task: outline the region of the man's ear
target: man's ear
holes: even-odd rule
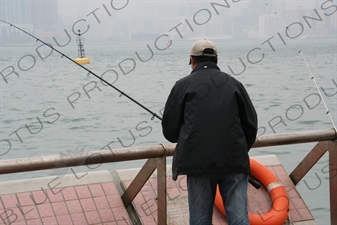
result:
[[[191,57],[193,56],[190,56],[190,60],[191,64],[190,64],[192,69],[194,69],[196,66],[196,61]]]

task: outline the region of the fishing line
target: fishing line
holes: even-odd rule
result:
[[[61,58],[65,57],[66,58],[82,68],[88,72],[88,75],[92,74],[94,76],[120,93],[120,97],[124,96],[126,97],[144,109],[151,114],[152,114],[152,116],[151,120],[153,120],[155,117],[159,119],[160,120],[162,120],[162,118],[152,111],[139,102],[134,99],[130,96],[119,89],[115,86],[108,82],[104,79],[85,67],[75,61],[60,51],[54,48],[52,45],[45,42],[31,34],[24,30],[19,27],[15,26],[15,25],[10,23],[3,20],[0,20],[0,21],[10,25],[10,27],[14,27],[19,30],[23,32],[33,38],[36,39],[36,42],[40,42],[49,47],[61,55]]]
[[[303,52],[299,47],[299,46],[294,39],[295,38],[291,38],[294,43],[295,47],[296,47],[298,52],[301,56],[308,70],[311,77],[311,81],[312,79],[318,92],[321,98],[325,108],[326,112],[326,113],[329,117],[333,126],[333,127],[337,132],[336,126],[333,120],[327,105],[320,90],[313,74],[309,66],[305,57],[304,56]],[[269,6],[267,2],[266,4],[273,12],[274,10],[274,14],[278,14],[277,13],[271,6]],[[277,15],[282,22],[284,26],[285,25],[284,21],[281,16]],[[286,30],[291,34],[291,32],[288,26],[286,26]]]
[[[134,99],[130,96],[125,93],[99,76],[93,72],[75,61],[69,57],[53,47],[52,45],[45,42],[24,30],[8,22],[0,19],[0,21],[10,25],[10,27],[14,27],[19,30],[23,32],[33,38],[47,46],[61,55],[61,58],[65,57],[66,58],[82,68],[88,72],[88,75],[92,74],[93,75],[120,93],[120,97],[124,95],[126,97],[144,109],[151,114],[152,114],[152,116],[151,120],[152,120],[156,117],[157,119],[162,120],[162,118],[152,111]],[[261,185],[258,181],[250,177],[249,176],[249,181],[256,189],[260,189]]]

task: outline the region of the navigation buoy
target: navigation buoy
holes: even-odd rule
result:
[[[90,58],[85,57],[85,51],[83,45],[84,47],[84,40],[82,36],[81,35],[80,30],[78,30],[78,32],[76,42],[78,46],[78,58],[76,58],[73,60],[79,64],[89,64],[90,62]]]

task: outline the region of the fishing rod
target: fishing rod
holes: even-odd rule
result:
[[[155,118],[156,118],[162,121],[162,118],[139,102],[113,85],[108,82],[104,79],[85,67],[75,61],[60,51],[54,48],[52,45],[45,42],[26,31],[6,21],[0,19],[0,21],[10,25],[10,27],[14,27],[19,30],[23,32],[33,38],[36,39],[36,42],[40,42],[49,47],[54,51],[55,51],[61,55],[61,58],[65,57],[66,58],[82,68],[88,72],[88,75],[92,74],[93,75],[100,80],[114,89],[120,93],[120,96],[124,96],[123,95],[144,109],[152,115],[151,121]],[[250,177],[249,176],[249,181],[256,189],[260,189],[261,185],[258,181]]]
[[[114,89],[120,93],[120,97],[123,96],[127,97],[129,99],[144,109],[151,114],[152,114],[152,118],[151,119],[152,121],[155,117],[159,119],[160,120],[162,120],[162,118],[155,113],[133,98],[119,89],[115,86],[108,82],[104,79],[96,74],[92,71],[83,66],[72,59],[60,51],[55,48],[50,44],[49,44],[38,38],[26,31],[6,21],[0,19],[0,21],[10,25],[10,27],[14,27],[19,30],[23,32],[33,38],[36,39],[36,42],[40,42],[49,47],[54,51],[55,51],[61,55],[61,58],[65,57],[66,58],[82,68],[88,72],[88,75],[92,74],[94,76],[99,79],[106,84]]]
[[[297,53],[300,54],[305,64],[305,66],[308,71],[310,75],[310,79],[312,80],[319,95],[325,108],[326,112],[325,114],[328,115],[333,127],[336,132],[337,130],[337,129],[327,105],[323,96],[319,88],[316,80],[307,61],[305,56],[304,55],[302,50],[297,43],[294,38],[290,39],[292,40],[294,44],[297,49]],[[286,31],[290,33],[290,34],[292,33],[289,28],[289,26],[286,26],[284,21],[280,15],[278,14],[277,15],[283,24],[286,28]],[[277,12],[268,4],[265,5],[270,8],[274,13],[275,15]],[[285,43],[283,39],[281,40]]]

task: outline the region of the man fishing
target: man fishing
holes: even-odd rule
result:
[[[247,189],[250,169],[248,152],[255,141],[257,132],[257,114],[248,94],[243,85],[236,79],[221,71],[217,65],[218,59],[217,46],[210,40],[203,39],[195,42],[192,46],[190,54],[190,63],[192,70],[191,74],[177,81],[173,87],[168,97],[163,115],[162,125],[164,137],[171,142],[177,142],[172,164],[173,180],[176,180],[178,175],[187,175],[188,199],[190,219],[190,225],[212,225],[213,207],[216,191],[218,185],[225,207],[227,220],[230,225],[249,225],[247,203]]]

